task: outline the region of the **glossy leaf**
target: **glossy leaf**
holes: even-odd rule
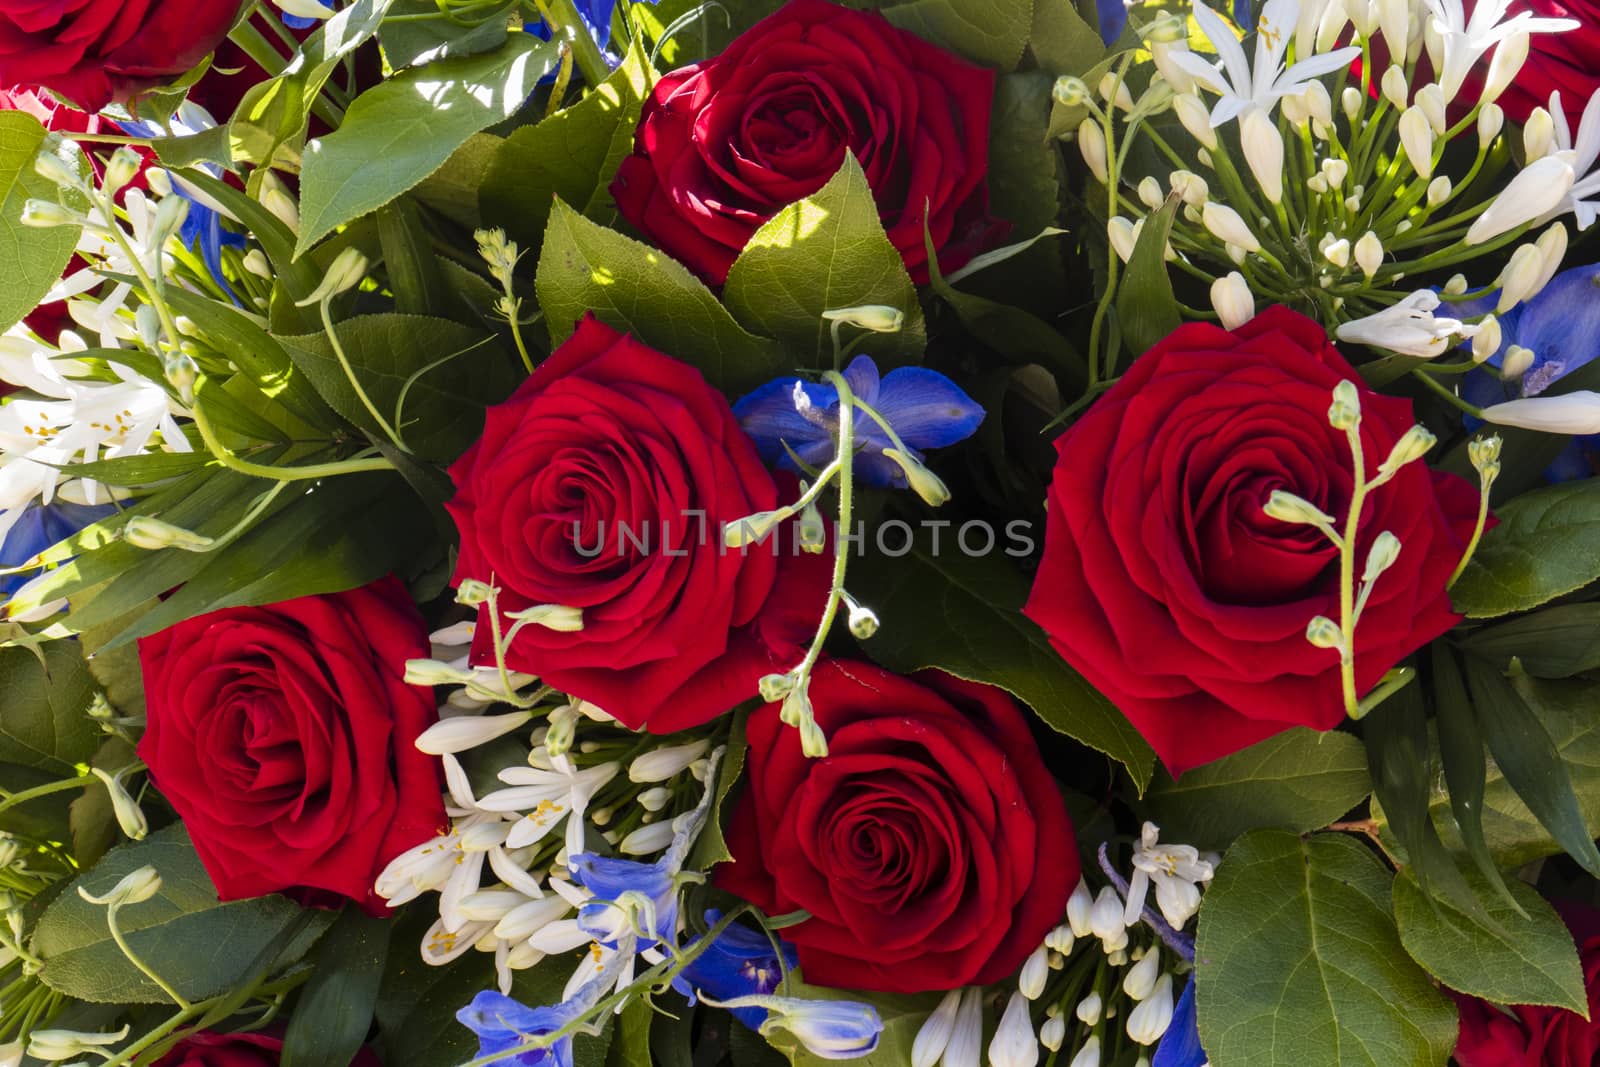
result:
[[[1451,591],[1454,607],[1471,618],[1494,617],[1531,609],[1600,579],[1600,477],[1541,488],[1524,494],[1496,509],[1500,524],[1485,534],[1476,554]]]
[[[34,170],[34,163],[47,133],[33,115],[17,110],[0,111],[0,330],[9,328],[34,309],[44,295],[59,280],[72,255],[81,229],[74,226],[39,228],[24,226],[19,219],[29,198],[62,204],[79,211],[87,210],[87,201],[79,194],[67,194]],[[82,155],[72,148],[68,165],[80,166]]]

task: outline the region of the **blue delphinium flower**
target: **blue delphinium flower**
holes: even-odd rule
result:
[[[574,880],[593,894],[595,899],[580,906],[577,918],[578,927],[603,946],[614,949],[631,931],[639,934],[638,949],[642,951],[660,942],[675,943],[678,914],[678,862],[671,855],[651,864],[583,852],[569,859],[569,867]],[[634,931],[635,921],[641,929]]]
[[[288,27],[294,30],[302,30],[311,28],[319,24],[321,20],[316,18],[293,15],[287,11],[280,12],[282,22]],[[322,6],[332,9],[334,5],[333,0],[319,0]]]
[[[7,569],[22,566],[41,552],[72,536],[93,523],[114,513],[117,509],[108,505],[81,505],[58,499],[48,504],[30,503],[20,514],[0,541],[0,568]],[[34,575],[25,572],[0,575],[0,602],[7,600]]]
[[[921,450],[953,445],[974,433],[984,417],[984,410],[946,376],[924,367],[900,367],[881,377],[874,360],[864,355],[856,357],[843,372],[856,397],[886,419],[909,451],[911,459],[921,462]],[[816,469],[833,460],[838,422],[838,391],[833,387],[788,376],[768,382],[733,405],[736,416],[767,464],[802,473],[795,458]],[[903,469],[883,452],[894,444],[878,422],[858,412],[853,421],[857,452],[854,472],[868,484],[880,487],[903,487],[908,483]]]
[[[724,929],[671,983],[693,1005],[699,992],[720,1001],[751,995],[771,994],[779,987],[785,968],[793,970],[798,964],[797,951],[788,943],[776,938],[776,943],[783,956],[782,965],[774,948],[775,939],[764,932],[734,924]],[[751,1006],[732,1009],[732,1014],[749,1029],[759,1030],[768,1013],[765,1008]],[[714,925],[723,917],[718,910],[705,912],[706,923]],[[698,947],[698,941],[688,949]]]
[[[1533,363],[1520,377],[1507,382],[1488,370],[1475,370],[1464,377],[1462,392],[1467,401],[1479,407],[1544,393],[1557,381],[1600,356],[1600,264],[1569,269],[1556,275],[1535,297],[1498,317],[1502,334],[1501,348],[1487,362],[1499,369],[1511,345],[1518,345],[1533,352]],[[1544,473],[1553,482],[1590,477],[1600,471],[1600,435],[1574,439]],[[1495,293],[1477,302],[1459,305],[1456,314],[1468,316],[1492,310],[1496,297]]]
[[[1191,977],[1176,1004],[1168,1028],[1159,1042],[1150,1067],[1204,1067],[1207,1057],[1200,1044],[1195,1003],[1195,980]]]
[[[556,1006],[531,1008],[494,990],[483,990],[471,1002],[457,1012],[456,1019],[477,1034],[480,1043],[479,1056],[502,1053],[521,1045],[531,1038],[560,1030],[588,1011],[594,1002],[592,998],[576,996]],[[573,1067],[573,1035],[566,1035],[547,1047],[523,1052],[499,1062],[516,1067]]]

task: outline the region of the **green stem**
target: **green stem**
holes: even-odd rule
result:
[[[610,75],[610,69],[599,47],[587,30],[572,0],[535,0],[539,12],[550,29],[552,39],[565,36],[571,45],[573,57],[586,82],[591,89],[601,84]]]
[[[395,446],[403,452],[408,451],[401,436],[379,411],[360,382],[339,339],[330,311],[331,297],[319,301],[320,316],[334,353],[339,363],[358,398],[378,426]]]
[[[856,405],[854,393],[845,377],[836,371],[825,372],[824,380],[835,387],[839,393],[838,462],[837,482],[839,499],[839,523],[843,538],[847,539],[850,532],[853,504],[854,412]],[[805,657],[796,672],[802,678],[806,678],[819,659],[841,603],[848,563],[849,547],[846,539],[835,545],[835,556],[830,593],[818,628]]]
[[[381,457],[361,458],[338,462],[289,467],[275,467],[256,464],[242,459],[222,445],[199,403],[200,382],[197,382],[195,403],[192,409],[193,419],[209,452],[222,466],[242,474],[279,481],[311,480],[347,474],[394,470],[393,464]]]
[[[1341,683],[1346,711],[1353,718],[1357,716],[1359,705],[1354,666],[1355,592],[1355,558],[1360,518],[1368,488],[1360,426],[1358,422],[1346,430],[1353,459],[1353,485],[1340,553],[1340,599],[1342,647],[1340,651]]]
[[[148,978],[184,1012],[193,1011],[193,1006],[162,978],[131,949],[117,922],[117,915],[121,904],[111,904],[107,910],[107,922],[112,938],[129,962]]]
[[[1473,557],[1485,530],[1489,511],[1491,482],[1485,478],[1481,484],[1479,505],[1474,530],[1462,556],[1446,584],[1447,591],[1458,581]]]
[[[75,788],[81,788],[99,780],[94,775],[86,775],[76,778],[59,780],[7,795],[0,802],[0,812],[41,797]]]
[[[1483,413],[1482,409],[1464,400],[1433,378],[1431,374],[1418,367],[1411,372],[1412,376],[1421,382],[1436,394],[1461,411],[1476,418],[1483,419]]]

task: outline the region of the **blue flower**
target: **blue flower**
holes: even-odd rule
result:
[[[108,505],[89,506],[58,499],[49,504],[29,503],[0,540],[0,569],[21,566],[43,551],[70,537],[89,525],[116,512],[116,508]],[[7,599],[35,575],[26,572],[0,575],[0,601]]]
[[[762,931],[739,925],[732,925],[727,928],[671,982],[693,1005],[700,990],[713,999],[722,1000],[774,992],[782,980],[784,968],[793,969],[799,964],[795,947],[778,938],[776,942],[783,955],[783,966],[774,950],[774,939]],[[749,1029],[758,1030],[767,1017],[767,1009],[752,1006],[733,1009],[732,1014]],[[720,911],[710,910],[705,913],[706,922],[713,925],[722,918]]]
[[[1487,370],[1475,370],[1464,377],[1462,393],[1467,402],[1482,407],[1547,391],[1552,384],[1600,356],[1600,264],[1569,269],[1555,276],[1534,298],[1499,317],[1502,334],[1501,349],[1487,361],[1498,369],[1511,345],[1517,344],[1533,352],[1533,363],[1519,380],[1505,381]],[[1575,438],[1544,473],[1552,483],[1589,477],[1600,471],[1600,435]],[[1464,317],[1492,310],[1496,293],[1480,300],[1457,306],[1457,314]]]
[[[1204,1067],[1207,1057],[1200,1045],[1195,1004],[1195,980],[1190,978],[1174,1009],[1168,1028],[1158,1045],[1150,1067]]]
[[[670,856],[651,864],[581,852],[568,861],[575,881],[594,894],[595,899],[580,906],[577,918],[578,927],[604,947],[615,949],[637,923],[642,931],[637,948],[642,951],[659,942],[675,943],[678,914],[678,888],[674,858]]]
[[[319,19],[293,15],[285,11],[281,11],[281,20],[289,28],[295,30],[302,30],[311,28],[319,24]],[[318,0],[322,5],[330,9],[334,7],[333,0]]]
[[[560,1030],[587,1011],[590,1005],[578,996],[558,1006],[531,1008],[494,990],[483,990],[471,1002],[457,1012],[456,1019],[477,1034],[480,1042],[479,1056],[502,1053],[522,1045],[530,1038]],[[547,1047],[523,1052],[499,1062],[517,1067],[573,1067],[573,1037],[569,1034]]]
[[[872,358],[858,355],[843,372],[857,398],[878,412],[894,429],[915,460],[921,461],[921,449],[949,446],[972,435],[984,418],[985,410],[944,375],[922,367],[898,367],[881,378]],[[801,473],[795,458],[814,468],[821,468],[833,459],[838,421],[838,394],[836,388],[791,377],[773,380],[735,403],[734,412],[767,464]],[[882,452],[894,445],[881,426],[858,410],[854,422],[857,451],[854,471],[868,484],[881,487],[903,487],[908,483],[903,469]]]
[[[584,26],[604,53],[610,43],[613,14],[617,0],[575,0],[575,7]],[[542,22],[525,24],[525,30],[545,40],[549,39],[549,28]],[[644,0],[653,5],[659,0]],[[608,61],[613,58],[608,54]]]

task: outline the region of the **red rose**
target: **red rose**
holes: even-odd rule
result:
[[[1359,386],[1362,407],[1361,436],[1369,478],[1414,421],[1411,401],[1377,395],[1364,387],[1315,321],[1275,306],[1231,333],[1209,324],[1186,324],[1150,350],[1057,442],[1058,460],[1049,492],[1045,549],[1025,612],[1047,631],[1055,648],[1128,716],[1173,773],[1219,758],[1295,725],[1330,730],[1345,717],[1337,653],[1308,643],[1306,626],[1317,614],[1339,619],[1339,554],[1317,528],[1272,519],[1261,510],[1274,489],[1295,493],[1344,525],[1353,463],[1345,433],[1327,422],[1332,390],[1343,379]],[[1478,491],[1464,481],[1415,461],[1367,498],[1358,539],[1358,564],[1380,532],[1391,531],[1403,545],[1395,564],[1378,579],[1355,633],[1357,687],[1364,694],[1399,660],[1455,625],[1445,583],[1462,555],[1476,515]]]
[[[0,0],[0,88],[35,86],[51,89],[88,111],[97,111],[114,101],[123,102],[196,66],[227,35],[241,6],[239,0]]]
[[[1478,999],[1456,994],[1459,1011],[1459,1035],[1454,1057],[1460,1067],[1591,1067],[1600,1057],[1600,914],[1585,905],[1565,902],[1556,906],[1577,941],[1588,997],[1589,1019],[1567,1010],[1546,1006],[1515,1006],[1508,1010]]]
[[[753,232],[781,208],[816,191],[832,178],[850,150],[862,164],[889,237],[918,283],[928,281],[923,215],[944,271],[959,267],[1006,228],[989,215],[986,179],[989,123],[994,75],[893,26],[879,14],[850,10],[823,0],[793,0],[736,39],[721,55],[662,76],[644,107],[633,155],[623,161],[611,190],[623,217],[712,284],[720,284]]]
[[[765,640],[774,618],[760,618],[773,590],[778,559],[767,547],[743,552],[722,548],[720,526],[777,506],[777,487],[723,397],[694,370],[589,316],[506,402],[489,409],[483,436],[450,470],[458,492],[448,505],[463,542],[454,581],[474,579],[498,586],[502,614],[547,604],[582,609],[582,630],[565,632],[535,624],[521,627],[507,651],[509,665],[601,707],[631,728],[670,733],[703,723],[753,695],[760,676],[775,669]],[[478,626],[474,662],[494,662],[490,625]]]
[[[153,1067],[275,1067],[279,1064],[283,1042],[281,1037],[255,1032],[226,1034],[213,1031],[202,1031],[184,1039],[154,1063]],[[364,1045],[350,1062],[349,1067],[381,1067],[381,1060]]]
[[[1510,121],[1522,124],[1535,107],[1548,107],[1551,92],[1560,90],[1562,106],[1575,136],[1584,107],[1595,90],[1600,88],[1600,5],[1593,0],[1521,0],[1512,8],[1512,14],[1528,11],[1537,17],[1570,18],[1580,23],[1576,28],[1562,32],[1534,33],[1529,38],[1529,58],[1497,101]],[[1476,101],[1488,66],[1485,60],[1468,77],[1459,99]],[[1468,0],[1467,9],[1469,17],[1475,4]]]
[[[805,908],[813,917],[783,932],[797,946],[806,981],[823,985],[896,992],[918,992],[992,983],[1014,972],[1060,919],[1079,874],[1075,842],[1064,804],[1015,702],[1002,691],[926,670],[908,679],[863,663],[834,661],[819,665],[808,689],[817,721],[829,738],[829,756],[815,760],[802,754],[798,731],[781,723],[776,703],[749,719],[748,783],[731,821],[728,838],[735,862],[718,868],[717,883],[775,915]]]
[[[177,810],[224,901],[291,889],[316,898],[332,893],[352,899],[374,914],[385,910],[371,888],[376,875],[396,855],[428,839],[446,825],[436,761],[415,748],[413,741],[437,716],[431,690],[403,682],[405,661],[429,655],[427,629],[401,583],[390,578],[357,589],[259,607],[230,608],[185,621],[139,642],[147,702],[147,727],[138,749],[160,791]]]

